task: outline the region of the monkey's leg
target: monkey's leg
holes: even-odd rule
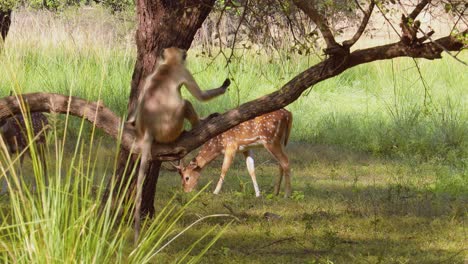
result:
[[[184,118],[188,119],[191,124],[192,128],[199,124],[200,122],[200,121],[199,117],[190,101],[186,100],[185,99],[184,108]]]
[[[145,177],[146,170],[147,164],[151,154],[151,146],[153,139],[151,135],[147,132],[145,132],[144,136],[140,144],[141,144],[142,153],[137,182],[136,203],[135,207],[134,222],[134,241],[135,245],[137,245],[139,237],[141,225],[141,208],[142,198],[143,184]]]

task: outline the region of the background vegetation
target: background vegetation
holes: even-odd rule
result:
[[[336,262],[406,263],[463,262],[467,250],[468,150],[467,69],[459,63],[448,57],[438,61],[402,59],[372,63],[354,68],[332,79],[320,83],[288,108],[294,115],[292,142],[288,148],[292,162],[294,194],[292,200],[269,196],[277,169],[271,158],[261,151],[256,159],[259,182],[264,195],[263,199],[255,199],[244,165],[239,161],[231,170],[221,195],[216,200],[209,191],[197,199],[177,227],[181,229],[196,219],[196,214],[231,213],[241,220],[231,226],[207,257],[210,262],[265,262],[265,257],[278,261],[319,263]],[[135,59],[135,50],[132,31],[135,22],[126,13],[112,14],[104,8],[65,9],[58,13],[24,11],[15,13],[15,21],[0,59],[0,96],[6,96],[12,88],[23,93],[42,91],[76,95],[91,100],[102,99],[106,105],[124,116],[126,112],[130,81]],[[197,110],[204,115],[214,112],[221,112],[277,89],[297,73],[318,61],[318,57],[283,53],[266,54],[256,50],[238,51],[239,59],[235,59],[227,66],[221,57],[214,59],[195,46],[190,52],[188,66],[204,89],[218,86],[228,74],[235,81],[227,94],[206,104],[196,104]],[[178,176],[167,172],[159,184],[158,209],[174,196],[180,208],[191,196],[180,193]],[[225,224],[231,220],[206,221],[202,227],[190,232],[184,242],[174,245],[158,257],[158,261],[168,262],[216,224]],[[103,137],[103,147],[95,158],[97,162],[97,182],[113,173],[99,167],[113,166],[115,143]],[[67,129],[71,152],[80,133],[81,120],[72,120]],[[203,184],[217,179],[221,163],[215,162],[204,174]],[[84,126],[84,135],[91,136],[92,126]],[[57,117],[58,128],[65,126],[65,119]],[[266,212],[280,215],[279,219],[264,216]],[[64,135],[59,128],[57,138]],[[29,221],[43,221],[40,217]]]
[[[450,58],[438,61],[416,60],[404,58],[391,61],[376,62],[351,69],[339,76],[318,84],[290,107],[296,119],[292,136],[293,141],[301,141],[342,146],[346,148],[382,155],[414,157],[424,160],[434,159],[466,164],[466,137],[468,131],[466,103],[468,99],[466,92],[468,80],[465,67]],[[35,13],[34,17],[26,13],[20,13],[10,39],[2,56],[3,66],[0,73],[6,78],[0,79],[1,95],[7,95],[13,86],[24,92],[44,91],[71,94],[91,100],[104,99],[105,104],[122,115],[126,114],[130,80],[135,58],[135,51],[131,31],[133,20],[127,20],[125,15],[109,16],[104,9],[92,9],[85,12],[70,9],[57,16],[47,12]],[[227,95],[216,99],[206,105],[196,104],[203,116],[213,112],[221,112],[277,89],[297,73],[318,61],[317,57],[294,54],[257,54],[249,49],[244,52],[227,67],[220,55],[214,60],[196,46],[190,54],[188,65],[202,87],[208,88],[218,86],[228,73],[235,83]],[[417,73],[420,66],[421,76]]]

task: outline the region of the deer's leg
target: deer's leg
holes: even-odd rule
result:
[[[284,174],[284,170],[283,167],[279,161],[279,159],[275,154],[276,151],[273,146],[269,145],[265,145],[265,147],[279,163],[279,173],[275,182],[274,189],[274,194],[277,195],[279,194],[282,180]]]
[[[218,194],[220,191],[224,181],[225,176],[235,156],[237,148],[228,146],[227,148],[226,146],[225,153],[220,178],[215,189],[214,194]]]
[[[255,192],[256,197],[260,197],[261,196],[258,184],[256,179],[254,161],[253,157],[253,153],[250,149],[249,151],[242,152],[246,158],[246,162],[247,168],[252,180]]]
[[[190,101],[186,100],[185,99],[184,108],[184,116],[191,124],[192,128],[200,123],[200,121],[199,117]]]
[[[291,194],[291,184],[290,173],[289,162],[288,158],[284,152],[282,146],[279,144],[265,144],[265,148],[276,158],[279,163],[280,167],[280,174],[277,179],[275,186],[275,194],[278,195],[279,193],[280,186],[282,177],[284,176],[285,180],[285,197],[289,197]]]
[[[279,173],[277,177],[277,179],[274,186],[274,194],[277,195],[279,194],[282,180],[284,176],[284,171],[282,166],[280,164],[279,167]]]

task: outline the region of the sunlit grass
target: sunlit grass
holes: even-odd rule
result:
[[[466,164],[468,125],[467,95],[468,80],[466,67],[446,55],[442,60],[431,61],[402,58],[389,61],[380,61],[352,68],[340,75],[320,83],[306,91],[302,97],[287,108],[293,112],[295,122],[291,140],[341,146],[382,156],[414,158],[424,161],[431,160],[442,160],[449,163]],[[72,11],[56,16],[46,13],[32,14],[24,12],[17,16],[25,18],[14,24],[3,54],[1,55],[0,80],[0,96],[7,95],[12,87],[23,92],[51,92],[63,94],[71,94],[91,100],[97,100],[100,96],[105,104],[121,116],[126,115],[130,84],[136,53],[132,38],[131,26],[133,21],[111,16],[101,9],[86,10],[91,13],[82,18]],[[250,51],[240,51],[227,68],[223,57],[219,56],[215,59],[202,55],[200,48],[194,47],[188,59],[188,67],[194,74],[201,87],[205,89],[218,87],[228,75],[233,81],[228,93],[207,103],[194,102],[198,112],[205,116],[213,112],[222,112],[276,90],[300,72],[318,62],[317,58],[292,54],[280,57],[276,54],[258,55]],[[71,134],[80,123],[73,120]],[[422,81],[415,63],[421,68]],[[184,95],[196,102],[188,93],[184,90]],[[466,60],[466,53],[460,57]],[[115,21],[125,21],[121,25]],[[22,20],[30,21],[31,25]]]
[[[2,153],[0,179],[5,179],[7,169],[12,163],[17,170],[9,172],[10,192],[0,197],[0,262],[29,262],[138,263],[146,261],[164,263],[195,261],[221,232],[219,225],[226,227],[231,218],[215,218],[199,223],[168,247],[163,248],[166,242],[204,215],[230,213],[229,207],[241,221],[230,225],[225,234],[206,256],[205,263],[263,263],[270,261],[289,263],[463,263],[466,258],[468,131],[467,91],[468,77],[466,68],[446,55],[441,61],[417,60],[426,84],[425,89],[412,59],[398,59],[359,66],[314,86],[288,108],[294,116],[291,144],[286,148],[291,160],[294,193],[291,199],[276,198],[270,194],[278,168],[263,151],[256,152],[257,176],[264,198],[256,199],[243,162],[239,159],[229,171],[221,195],[213,196],[209,187],[190,203],[193,196],[180,193],[180,179],[173,173],[163,173],[158,184],[156,207],[160,215],[145,224],[139,247],[134,249],[132,239],[131,206],[118,201],[113,205],[122,210],[112,210],[109,203],[102,204],[100,198],[114,172],[117,152],[116,143],[80,119],[49,115],[54,130],[49,139],[49,184],[45,186],[42,167],[35,156],[18,172],[18,163]],[[4,51],[0,56],[0,97],[7,96],[11,89],[23,92],[50,92],[75,95],[91,100],[101,100],[119,115],[125,115],[136,51],[133,43],[132,20],[112,16],[100,9],[82,11],[70,10],[60,14],[21,12],[17,14]],[[303,70],[317,62],[317,58],[294,55],[289,59],[246,53],[227,67],[221,56],[213,62],[195,47],[189,54],[188,66],[203,89],[218,87],[228,75],[234,81],[227,94],[207,103],[195,103],[201,115],[225,111],[277,89]],[[201,185],[218,179],[221,161],[215,161],[203,174]],[[270,221],[263,216],[267,212],[278,214],[282,219]],[[37,182],[36,192],[31,192],[28,182]],[[206,238],[199,244],[194,243],[201,238]],[[467,53],[460,56],[467,61]]]
[[[285,150],[291,159],[293,195],[289,200],[272,195],[274,183],[279,168],[270,154],[263,150],[255,151],[256,173],[263,198],[257,198],[243,158],[238,157],[226,176],[222,191],[219,195],[213,195],[214,185],[188,209],[194,214],[201,212],[233,213],[242,221],[234,223],[205,257],[205,263],[263,263],[267,261],[282,263],[444,263],[464,263],[467,252],[466,248],[467,236],[466,224],[468,193],[466,176],[454,172],[439,164],[420,164],[377,158],[369,154],[343,150],[343,148],[292,142]],[[180,180],[171,173],[164,173],[160,179],[158,195],[168,198],[180,189]],[[203,170],[200,187],[209,181],[217,181],[221,172],[222,157]],[[206,222],[197,229],[190,232],[191,236],[197,236],[219,221]],[[178,251],[176,247],[160,258],[167,259]],[[265,217],[265,213],[280,215],[279,219]],[[189,217],[184,220],[189,222],[193,219]],[[183,247],[183,242],[177,246]]]
[[[11,156],[0,136],[0,183],[7,186],[6,193],[0,194],[0,263],[73,263],[77,261],[84,263],[151,263],[161,253],[184,237],[184,233],[206,219],[220,217],[232,219],[228,214],[220,214],[201,216],[186,227],[180,225],[180,220],[186,213],[186,209],[200,194],[186,196],[187,201],[182,204],[174,202],[174,198],[166,200],[166,205],[159,207],[154,219],[147,218],[143,223],[142,231],[138,243],[133,245],[133,204],[125,198],[133,195],[127,181],[118,193],[113,191],[115,175],[117,166],[119,144],[117,140],[113,154],[102,156],[106,151],[96,137],[92,127],[91,132],[84,130],[85,119],[80,121],[76,135],[70,136],[59,130],[67,127],[70,116],[65,116],[64,125],[57,128],[53,122],[48,132],[48,142],[45,156],[40,156],[31,133],[31,125],[27,125],[28,138],[31,143],[28,148],[31,158],[21,168],[18,163],[20,156],[26,153]],[[197,263],[230,224],[229,220],[223,227],[213,226],[173,259],[179,263]],[[109,188],[110,197],[103,199],[104,193]],[[43,165],[42,159],[46,159],[47,171]],[[134,171],[133,166],[125,169]]]

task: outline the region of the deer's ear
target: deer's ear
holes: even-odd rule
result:
[[[180,172],[181,172],[183,168],[183,164],[182,167],[180,161],[179,164],[173,163],[175,162],[170,161],[169,163],[176,169]]]
[[[193,168],[199,168],[199,166],[196,160],[196,158],[195,158],[189,163],[188,167],[189,166]]]

